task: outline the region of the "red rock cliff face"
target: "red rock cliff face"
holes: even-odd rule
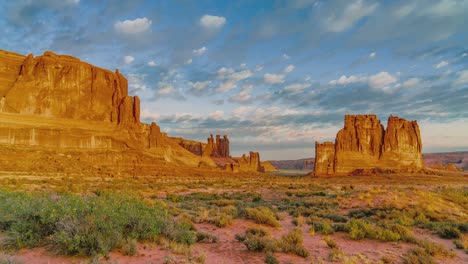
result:
[[[230,152],[229,141],[227,135],[226,135],[222,138],[221,139],[220,135],[216,135],[216,142],[214,139],[213,135],[209,135],[211,136],[207,139],[207,143],[205,148],[203,151],[202,155],[208,157],[216,157],[229,158],[230,156]]]
[[[380,122],[375,115],[346,115],[344,128],[339,131],[336,138],[335,155],[335,173],[347,173],[353,170],[357,167],[365,169],[374,167],[380,156],[380,150],[382,145],[384,133],[384,129]]]
[[[238,163],[233,165],[238,168],[239,171],[264,172],[265,171],[260,161],[260,156],[258,152],[249,151],[249,156],[243,155],[242,157],[238,158],[232,158]]]
[[[316,142],[315,145],[315,159],[314,174],[319,175],[332,175],[334,172],[335,146],[335,144],[331,142],[326,142],[322,143]]]
[[[416,121],[408,121],[402,118],[390,116],[388,120],[387,128],[385,134],[381,160],[382,166],[390,169],[393,168],[401,169],[402,168],[419,169],[423,168],[422,149],[422,145],[419,127]]]
[[[52,117],[99,121],[120,122],[139,122],[139,101],[137,97],[129,97],[127,80],[119,71],[113,72],[91,65],[71,56],[57,55],[51,52],[46,52],[41,56],[28,55],[21,64],[18,71],[14,74],[17,63],[8,63],[7,70],[0,70],[0,77],[7,79],[2,81],[3,85],[2,90],[4,104],[3,111]]]
[[[418,125],[416,121],[408,121],[402,118],[390,116],[388,122],[386,132],[375,115],[345,115],[345,127],[339,131],[336,137],[333,154],[333,143],[327,142],[322,144],[316,143],[316,153],[314,174],[318,176],[335,174],[338,175],[349,174],[358,169],[372,169],[376,168],[397,171],[402,170],[409,171],[418,170],[423,168],[422,152],[422,144]],[[334,158],[333,162],[330,161],[332,154]]]

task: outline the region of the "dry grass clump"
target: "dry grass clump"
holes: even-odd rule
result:
[[[281,224],[277,221],[277,216],[271,209],[267,207],[261,206],[262,207],[250,208],[245,208],[246,216],[247,218],[255,221],[256,223],[261,224],[265,224],[274,227],[281,227]]]

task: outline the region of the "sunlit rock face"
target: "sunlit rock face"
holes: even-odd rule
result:
[[[128,96],[128,81],[118,70],[112,72],[81,61],[77,58],[65,55],[58,55],[47,51],[41,56],[35,57],[31,54],[25,57],[19,66],[20,57],[4,52],[0,59],[5,60],[8,68],[2,71],[1,97],[4,97],[2,111],[7,112],[39,115],[49,117],[115,122],[139,122],[139,98]]]
[[[408,121],[402,118],[390,116],[388,120],[386,131],[375,115],[346,115],[344,128],[337,133],[335,144],[329,142],[321,143],[316,142],[316,153],[314,174],[318,176],[329,175],[337,175],[350,174],[357,170],[365,170],[380,169],[398,171],[415,171],[423,168],[422,152],[422,145],[419,128],[416,121]]]

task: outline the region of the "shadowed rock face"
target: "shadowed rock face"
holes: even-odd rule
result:
[[[31,53],[21,61],[20,56],[13,53],[3,52],[2,61],[8,69],[2,72],[0,90],[2,98],[4,96],[2,111],[7,112],[61,118],[130,123],[139,123],[139,98],[128,96],[128,81],[118,70],[114,72],[93,66],[78,59],[67,55],[58,55],[47,51],[41,56],[34,57]]]
[[[222,139],[220,135],[216,135],[216,142],[214,139],[213,135],[209,135],[211,136],[207,139],[207,143],[205,148],[202,153],[203,156],[210,157],[216,157],[229,158],[230,156],[230,152],[229,141],[227,135],[225,135]]]
[[[345,174],[349,174],[356,170],[378,169],[393,170],[405,170],[410,171],[422,169],[423,167],[422,152],[422,144],[418,125],[416,121],[408,121],[402,118],[390,116],[388,120],[387,130],[385,130],[375,115],[346,115],[344,128],[339,131],[336,137],[335,144],[328,142],[321,144],[316,142],[316,153],[314,174],[318,176],[322,175]]]

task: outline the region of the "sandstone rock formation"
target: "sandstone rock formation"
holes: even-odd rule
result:
[[[260,157],[258,152],[250,152],[248,158],[245,154],[241,157],[230,157],[230,144],[227,134],[222,137],[217,134],[215,138],[212,134],[207,139],[207,144],[195,141],[187,140],[180,138],[175,139],[182,147],[194,154],[206,158],[211,158],[218,166],[226,171],[233,172],[245,171],[254,172],[264,172],[264,168],[260,163]]]
[[[262,166],[265,172],[277,172],[280,170],[274,166],[273,165],[270,161],[263,161],[262,163],[261,161],[261,166]]]
[[[230,158],[228,137],[217,136],[215,141],[211,136],[208,144],[182,139],[168,137],[156,123],[146,124],[140,122],[140,99],[136,96],[128,96],[128,81],[118,70],[114,72],[97,67],[70,56],[46,52],[41,56],[25,56],[10,52],[0,50],[0,169],[45,170],[72,171],[94,168],[98,171],[108,171],[127,172],[131,174],[159,172],[165,174],[164,170],[174,171],[189,167],[191,171],[198,169],[220,169],[214,159],[221,159],[224,164],[239,164]],[[205,151],[210,155],[203,155]]]
[[[226,134],[222,139],[220,135],[216,135],[216,141],[214,140],[213,135],[209,135],[211,136],[207,139],[207,143],[203,151],[202,155],[204,156],[229,158],[230,156],[230,152],[229,141]]]
[[[315,145],[315,165],[316,163],[314,170],[316,174],[320,174],[329,175],[334,173],[335,146],[335,144],[331,142],[326,142],[322,143],[316,142]]]
[[[139,99],[128,96],[128,84],[126,79],[118,70],[114,72],[96,67],[71,56],[59,55],[47,51],[41,56],[35,57],[31,54],[24,58],[16,74],[14,72],[21,58],[14,54],[3,52],[5,60],[9,65],[4,78],[1,97],[5,97],[3,111],[7,112],[51,117],[113,122],[139,122]]]
[[[416,121],[408,121],[402,118],[390,116],[388,120],[387,129],[385,130],[375,115],[346,115],[344,128],[337,133],[335,143],[330,142],[326,142],[322,144],[316,142],[316,152],[314,174],[318,176],[327,175],[340,175],[349,174],[356,170],[368,170],[377,169],[397,171],[403,170],[410,171],[415,171],[423,168],[422,152],[422,146],[419,128]]]

